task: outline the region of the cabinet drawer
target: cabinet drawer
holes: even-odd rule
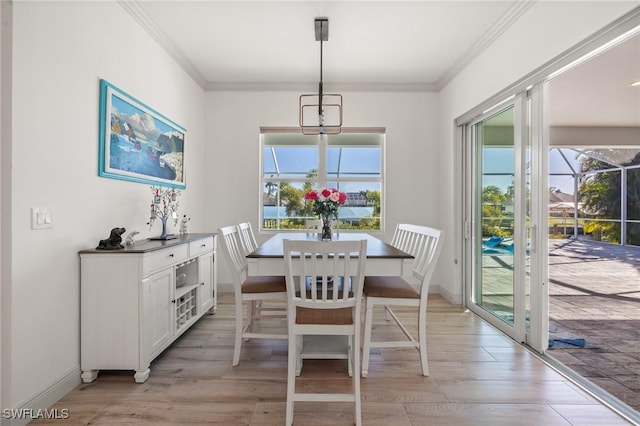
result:
[[[182,244],[168,248],[151,252],[143,261],[143,275],[146,275],[151,272],[160,268],[171,266],[176,263],[184,261],[188,258],[188,248],[186,244]]]
[[[207,238],[204,238],[199,240],[193,241],[189,243],[189,256],[192,257],[198,256],[199,254],[212,251],[213,249],[214,240],[212,236]]]

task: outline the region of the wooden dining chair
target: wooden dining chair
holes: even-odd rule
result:
[[[286,286],[284,276],[247,276],[248,264],[242,245],[239,227],[235,225],[219,228],[219,239],[232,269],[232,274],[235,298],[235,341],[232,365],[237,367],[240,358],[241,346],[243,339],[259,338],[274,339],[280,338],[285,339],[289,336],[285,333],[268,333],[254,330],[257,321],[263,319],[281,319],[286,317],[286,304],[281,302],[286,301]],[[276,302],[281,301],[280,305],[266,306],[264,302]],[[244,302],[248,302],[246,320],[244,313]],[[258,303],[262,304],[257,308]]]
[[[425,226],[406,224],[398,224],[391,245],[414,256],[410,275],[385,277],[381,276],[367,276],[364,281],[365,317],[362,364],[362,377],[368,377],[368,367],[371,348],[406,347],[416,347],[419,351],[423,376],[429,376],[427,352],[426,327],[428,291],[431,277],[441,250],[441,246],[443,231]],[[384,306],[385,318],[392,318],[407,338],[403,340],[394,340],[376,341],[372,340],[373,315],[374,308],[379,305]],[[413,336],[390,307],[392,306],[413,307],[417,308],[418,320],[418,340]]]
[[[252,226],[250,222],[245,222],[238,224],[239,233],[240,233],[242,247],[245,254],[246,255],[256,250],[258,246],[257,241],[252,229]]]
[[[343,241],[307,241],[285,239],[283,243],[288,307],[288,368],[286,414],[286,425],[293,425],[294,403],[299,401],[316,402],[354,402],[354,423],[361,426],[360,367],[361,307],[367,240]],[[303,335],[346,336],[350,340],[348,362],[353,370],[352,379],[352,393],[318,393],[296,392],[296,374]],[[332,285],[339,282],[350,283],[352,285]],[[306,291],[306,286],[299,283],[310,283],[310,289]]]

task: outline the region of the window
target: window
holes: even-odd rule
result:
[[[384,174],[384,129],[350,129],[338,135],[302,135],[297,129],[289,131],[261,129],[261,184],[262,204],[261,213],[261,230],[303,229],[306,218],[315,218],[303,195],[313,188],[335,188],[347,194],[347,201],[339,208],[340,230],[382,230]]]

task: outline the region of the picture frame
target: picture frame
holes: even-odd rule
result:
[[[184,128],[105,80],[100,79],[99,144],[99,176],[181,189],[186,189],[184,155],[184,144],[186,132]]]

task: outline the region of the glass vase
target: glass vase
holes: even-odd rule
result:
[[[321,240],[326,241],[328,241],[332,240],[331,218],[329,215],[322,215],[322,224]]]
[[[159,239],[167,239],[167,229],[166,224],[167,218],[168,217],[165,216],[161,217],[162,228],[162,232],[160,236],[159,235]]]

